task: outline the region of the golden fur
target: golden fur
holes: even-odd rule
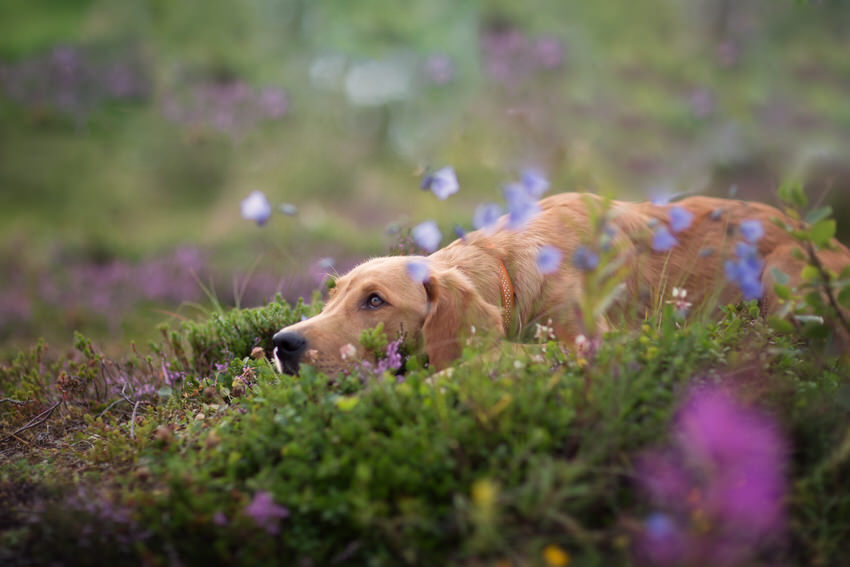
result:
[[[362,332],[382,323],[389,338],[403,336],[410,347],[424,350],[434,368],[444,368],[459,356],[464,338],[474,325],[475,333],[504,336],[499,261],[504,262],[516,293],[516,317],[524,330],[549,320],[557,338],[570,344],[584,330],[576,307],[584,293],[585,275],[571,262],[577,247],[597,242],[598,219],[604,217],[614,247],[627,270],[622,304],[641,314],[662,296],[668,298],[673,286],[686,289],[695,307],[710,299],[725,303],[741,300],[739,288],[725,279],[723,261],[734,256],[734,246],[741,238],[737,228],[741,220],[758,219],[766,232],[756,245],[765,265],[761,278],[764,285],[763,307],[768,313],[776,311],[780,303],[773,291],[771,269],[778,268],[797,285],[803,264],[791,255],[796,244],[772,219],[790,220],[778,210],[765,204],[696,196],[668,205],[606,201],[592,194],[566,193],[540,200],[541,212],[520,230],[509,230],[503,217],[493,230],[475,231],[427,257],[429,276],[425,284],[412,281],[406,270],[411,257],[372,258],[338,279],[321,314],[280,331],[301,335],[307,342],[301,358],[313,364],[320,370],[331,373],[341,370],[352,360],[341,356],[340,348],[350,343],[358,350],[354,358],[364,355],[358,341]],[[654,252],[651,248],[653,226],[669,225],[669,209],[675,204],[693,213],[692,225],[675,235],[679,243],[668,252]],[[564,257],[556,274],[542,275],[536,266],[539,249],[548,244],[561,250]],[[850,263],[850,251],[836,242],[834,250],[819,252],[821,263],[837,273]],[[374,293],[386,302],[374,309],[365,304]]]

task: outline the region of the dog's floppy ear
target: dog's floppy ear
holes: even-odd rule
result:
[[[441,370],[461,356],[463,342],[470,334],[473,326],[476,334],[499,336],[504,334],[500,309],[485,302],[473,285],[470,279],[455,268],[430,275],[424,284],[426,289],[430,308],[422,329],[426,353],[432,366]]]

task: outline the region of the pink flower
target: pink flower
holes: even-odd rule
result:
[[[255,493],[251,503],[243,510],[244,514],[252,518],[258,527],[265,529],[268,533],[274,535],[280,532],[279,521],[290,516],[290,511],[285,507],[275,503],[272,495],[269,492],[263,491]]]

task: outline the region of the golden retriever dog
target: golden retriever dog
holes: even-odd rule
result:
[[[604,250],[618,262],[622,279],[616,304],[641,317],[671,294],[674,286],[687,291],[687,300],[697,307],[707,301],[713,306],[742,300],[739,284],[726,278],[725,262],[736,259],[736,246],[746,239],[740,223],[760,220],[762,236],[752,245],[757,251],[755,282],[763,291],[760,299],[764,313],[775,313],[782,302],[773,292],[774,267],[789,277],[791,286],[799,284],[803,263],[791,253],[798,245],[773,219],[794,223],[778,209],[759,203],[696,196],[666,205],[609,201],[585,192],[553,195],[539,202],[540,211],[520,229],[510,229],[504,216],[492,228],[475,231],[426,257],[408,256],[372,258],[338,279],[321,314],[283,329],[274,335],[275,363],[283,373],[296,373],[302,361],[313,365],[319,370],[333,375],[366,354],[359,342],[362,332],[381,324],[390,339],[402,336],[409,352],[424,351],[432,367],[444,369],[460,356],[464,341],[471,333],[522,340],[537,323],[547,325],[558,339],[571,345],[578,335],[587,333],[580,305],[589,281],[587,271],[595,267],[582,264],[576,251]],[[822,265],[838,274],[850,261],[850,252],[836,241],[832,249],[817,253]],[[537,265],[542,247],[555,247],[563,261],[545,275]],[[653,245],[653,235],[665,228],[678,242],[667,250]],[[671,225],[671,207],[690,212],[688,227]],[[427,263],[427,276],[417,280],[408,273],[411,262]],[[612,318],[600,317],[595,330],[610,329]]]

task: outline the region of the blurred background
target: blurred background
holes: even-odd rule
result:
[[[846,216],[850,191],[850,0],[609,0],[605,2],[476,0],[241,0],[1,0],[0,13],[0,338],[5,353],[41,337],[68,346],[75,328],[123,352],[128,341],[153,337],[158,322],[202,315],[217,305],[259,306],[279,292],[288,300],[310,296],[325,271],[344,271],[367,256],[386,253],[413,224],[437,218],[447,244],[455,224],[469,229],[474,208],[483,201],[501,201],[501,187],[529,166],[546,173],[554,191],[589,190],[628,200],[690,192],[774,201],[774,190],[783,179],[804,179],[813,200],[833,203],[845,241],[850,234]],[[462,190],[444,202],[419,189],[422,173],[448,165],[456,169]],[[256,189],[265,193],[276,211],[263,227],[241,217],[240,202]]]

